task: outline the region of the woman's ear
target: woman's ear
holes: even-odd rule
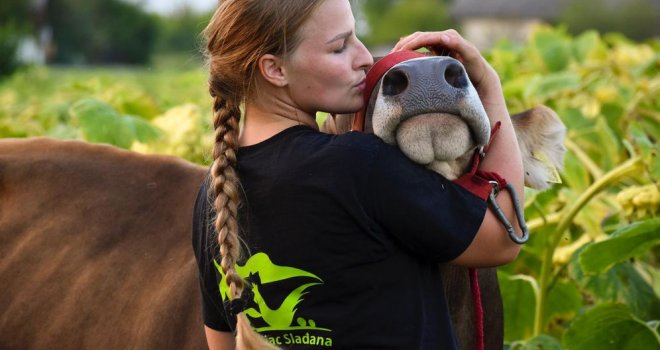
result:
[[[259,58],[258,64],[260,73],[265,80],[274,85],[280,87],[286,86],[288,82],[284,71],[282,58],[271,54],[266,54]]]

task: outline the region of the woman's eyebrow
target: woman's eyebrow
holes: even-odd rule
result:
[[[344,39],[352,35],[353,31],[351,30],[343,33],[341,33],[335,36],[326,42],[326,44],[328,44],[341,39]]]

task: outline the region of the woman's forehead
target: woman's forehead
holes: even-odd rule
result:
[[[348,0],[325,0],[312,14],[301,28],[301,37],[302,41],[311,40],[319,44],[323,45],[343,35],[348,32],[353,32],[355,22]]]

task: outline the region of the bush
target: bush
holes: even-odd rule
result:
[[[433,31],[442,28],[450,28],[451,24],[445,1],[439,0],[423,0],[395,1],[372,0],[365,1],[362,8],[371,28],[362,38],[365,44],[369,47],[373,47],[381,45],[391,45],[397,42],[402,35],[412,33],[415,31]]]
[[[541,104],[554,108],[567,126],[565,169],[561,175],[563,183],[546,192],[527,191],[525,213],[531,233],[529,240],[514,263],[499,269],[505,314],[505,338],[511,349],[657,349],[659,339],[657,326],[660,315],[657,266],[660,241],[660,194],[658,149],[660,100],[659,47],[654,42],[637,44],[618,34],[600,35],[592,30],[574,38],[564,31],[540,26],[523,48],[502,42],[486,56],[501,76],[506,99],[511,111],[520,111]]]

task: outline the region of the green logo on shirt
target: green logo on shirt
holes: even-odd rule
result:
[[[291,291],[277,307],[271,308],[260,292],[258,284],[252,283],[252,290],[254,294],[253,306],[245,310],[245,314],[254,320],[262,320],[267,326],[254,328],[259,332],[288,331],[330,331],[330,329],[318,327],[314,320],[299,317],[294,320],[298,306],[309,288],[324,283],[319,277],[306,271],[292,267],[275,265],[266,254],[260,252],[250,257],[243,266],[237,265],[236,270],[239,275],[249,281],[254,283],[252,276],[258,276],[262,286],[272,283],[294,278],[306,278],[309,282],[303,283]],[[327,337],[311,335],[307,332],[302,336],[290,332],[275,336],[266,336],[274,344],[303,344],[332,346],[332,339]],[[225,276],[218,262],[214,261],[216,268],[222,276],[222,281],[218,285],[223,302],[229,299],[229,286],[224,282]]]

